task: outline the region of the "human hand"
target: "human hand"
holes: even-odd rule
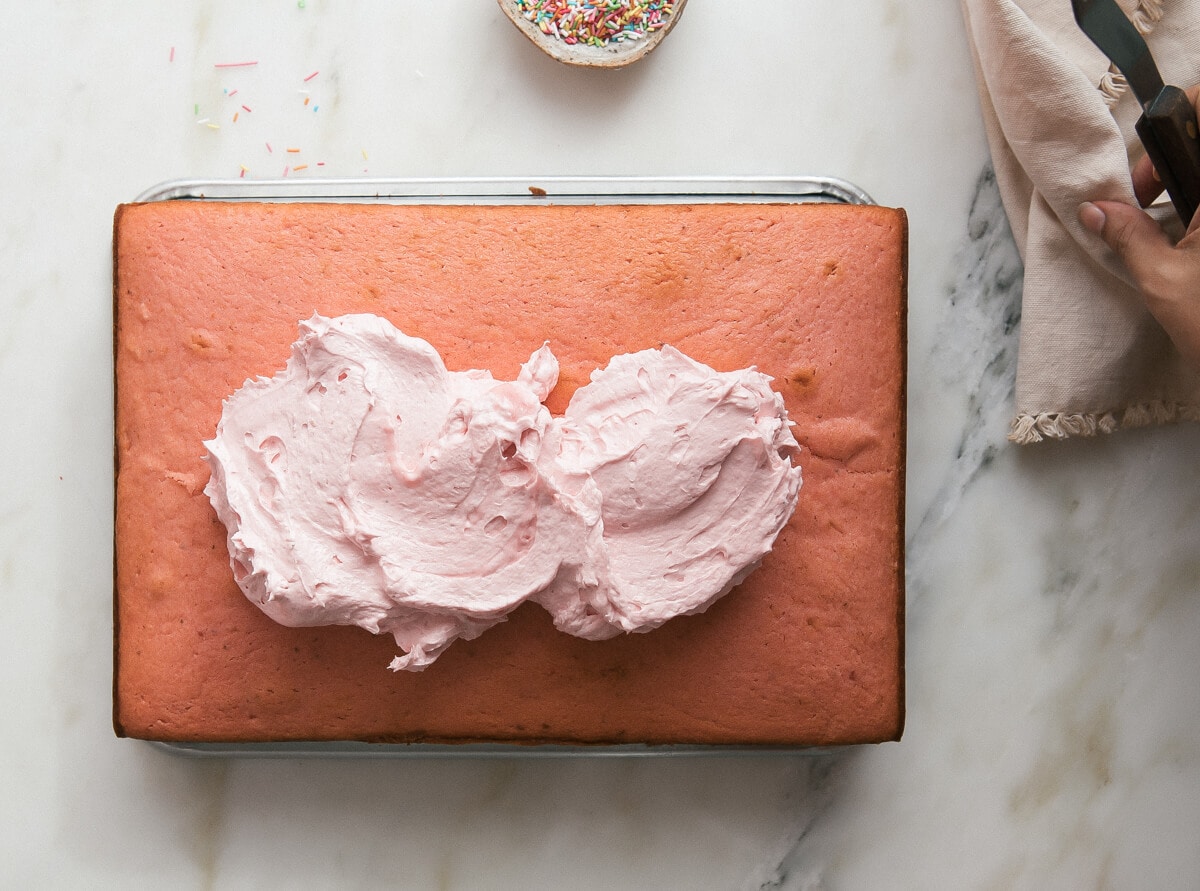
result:
[[[1194,216],[1183,239],[1174,244],[1152,218],[1141,209],[1116,201],[1085,202],[1079,209],[1079,221],[1088,229],[1101,237],[1124,263],[1151,313],[1163,327],[1189,364],[1200,371],[1200,211]],[[1164,190],[1149,159],[1143,156],[1132,172],[1135,196],[1143,208]],[[1200,85],[1186,91],[1190,101],[1200,111]]]

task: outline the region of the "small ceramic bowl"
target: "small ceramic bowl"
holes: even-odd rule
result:
[[[630,64],[646,55],[662,42],[681,17],[687,0],[676,0],[672,5],[672,12],[662,27],[639,38],[611,41],[601,46],[580,43],[570,44],[554,34],[546,34],[536,24],[525,18],[517,0],[498,0],[499,6],[518,29],[546,54],[557,60],[570,65],[599,68],[618,68]]]

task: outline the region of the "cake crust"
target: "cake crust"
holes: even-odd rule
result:
[[[868,206],[757,204],[489,207],[175,201],[123,206],[116,212],[114,246],[116,446],[114,726],[119,735],[178,742],[334,741],[559,744],[827,745],[895,740],[903,727],[903,549],[907,221],[901,210]],[[233,581],[222,527],[202,491],[208,476],[201,444],[215,429],[223,400],[248,378],[275,373],[285,361],[299,321],[313,315],[373,312],[436,346],[452,369],[483,368],[507,377],[547,338],[561,361],[560,381],[546,404],[560,414],[572,392],[615,354],[669,344],[721,371],[756,365],[776,380],[800,441],[804,483],[796,512],[757,572],[703,615],[679,618],[650,633],[590,643],[556,632],[546,612],[529,603],[475,641],[460,641],[420,675],[385,671],[395,644],[355,628],[289,628],[276,624],[245,599]]]

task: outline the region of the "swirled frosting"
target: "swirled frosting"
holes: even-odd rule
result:
[[[449,372],[434,348],[370,314],[304,321],[286,367],[274,377],[251,380],[226,400],[214,439],[205,443],[212,476],[204,489],[226,529],[233,573],[243,593],[273,619],[288,626],[347,624],[392,635],[404,653],[391,662],[392,669],[423,670],[457,638],[473,639],[527,599],[541,603],[562,631],[594,640],[657,627],[674,616],[702,611],[745,577],[766,554],[793,510],[802,479],[782,399],[754,368],[721,374],[668,346],[616,357],[574,394],[563,417],[553,417],[543,403],[557,382],[559,364],[547,345],[535,351],[514,381],[497,381],[486,371]]]

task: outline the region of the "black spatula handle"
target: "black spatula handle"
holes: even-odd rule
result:
[[[1146,109],[1136,126],[1136,130],[1164,186],[1185,226],[1189,224],[1200,206],[1200,136],[1195,109],[1183,90],[1173,86],[1166,86]]]

